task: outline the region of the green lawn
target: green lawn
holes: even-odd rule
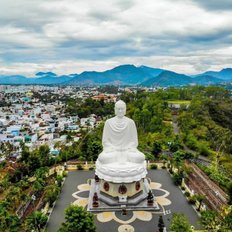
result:
[[[169,100],[168,103],[171,104],[189,104],[192,102],[189,100]]]

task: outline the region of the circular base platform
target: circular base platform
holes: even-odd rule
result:
[[[112,197],[132,197],[140,192],[144,190],[144,179],[139,180],[141,181],[137,181],[130,183],[114,183],[106,181],[101,179],[99,182],[99,188],[100,192],[101,192]]]
[[[96,164],[96,169],[95,173],[99,178],[104,180],[107,181],[115,183],[130,183],[132,182],[141,180],[141,179],[146,177],[147,173],[146,164],[146,160],[145,162],[141,164],[125,162],[126,163],[119,163],[101,164],[97,159]]]

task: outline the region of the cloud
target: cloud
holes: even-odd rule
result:
[[[231,11],[232,7],[232,1],[230,0],[219,0],[221,1],[215,0],[209,0],[211,1],[205,0],[194,0],[194,2],[195,2],[201,6],[208,10],[220,11],[224,10],[222,11]]]
[[[62,73],[78,72],[87,69],[95,70],[110,68],[112,64],[132,63],[139,64],[147,64],[157,67],[169,67],[177,71],[182,70],[189,73],[205,69],[223,67],[230,64],[231,58],[227,51],[231,50],[232,26],[232,7],[229,1],[210,1],[211,7],[207,1],[190,0],[186,1],[182,0],[173,1],[169,0],[156,1],[148,0],[110,0],[106,1],[102,0],[97,1],[89,0],[36,0],[32,1],[24,0],[17,1],[11,0],[6,1],[0,0],[1,5],[0,26],[0,53],[1,57],[0,64],[0,72],[25,73],[32,75],[32,71],[47,71],[45,69]],[[216,9],[221,9],[219,14]],[[50,70],[51,66],[56,70]]]

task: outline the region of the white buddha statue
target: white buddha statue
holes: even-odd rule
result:
[[[136,181],[141,178],[145,177],[147,173],[146,168],[145,156],[137,149],[138,143],[137,131],[136,126],[133,120],[125,116],[126,112],[126,103],[120,100],[115,104],[115,117],[108,119],[105,123],[103,134],[102,142],[103,146],[103,151],[100,153],[96,162],[96,173],[99,177],[109,181],[115,181],[119,182],[122,181],[128,182],[132,181]]]
[[[135,124],[133,120],[125,116],[126,112],[126,103],[120,100],[115,104],[115,117],[108,119],[105,123],[103,134],[102,142],[103,146],[103,152],[99,155],[98,159],[100,163],[104,164],[115,163],[119,163],[123,164],[127,162],[136,163],[143,163],[145,159],[144,154],[137,150],[138,143],[137,130]]]

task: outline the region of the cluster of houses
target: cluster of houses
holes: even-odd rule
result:
[[[59,148],[57,148],[56,144],[72,144],[72,141],[78,141],[81,136],[81,129],[86,129],[84,128],[92,129],[102,122],[100,118],[93,114],[86,118],[79,118],[78,115],[74,116],[69,116],[65,114],[65,103],[57,100],[51,103],[45,104],[34,98],[33,93],[40,90],[42,94],[47,91],[53,91],[60,94],[64,91],[63,87],[59,93],[59,87],[41,87],[37,86],[30,89],[27,85],[26,87],[18,86],[18,92],[16,87],[8,88],[0,86],[0,98],[3,98],[11,104],[9,105],[0,107],[0,144],[5,143],[10,143],[13,147],[10,157],[16,159],[20,156],[21,148],[20,143],[22,142],[32,150],[42,145],[46,144],[49,146],[51,154],[55,155],[59,154]],[[116,97],[112,97],[101,95],[95,90],[91,92],[84,90],[77,93],[73,91],[72,93],[81,98],[97,96],[104,97],[108,101],[116,101]],[[67,133],[61,133],[65,131],[73,131],[71,143],[67,137]],[[6,159],[4,152],[0,149],[0,161]],[[71,96],[69,87],[67,90]],[[16,100],[15,95],[20,100]]]
[[[14,86],[10,85],[0,85],[0,162],[7,158],[18,159],[20,156],[21,148],[20,144],[23,143],[32,150],[42,145],[46,144],[49,146],[51,154],[55,155],[59,154],[59,148],[55,145],[60,144],[71,145],[73,141],[78,141],[81,136],[81,130],[88,128],[88,129],[92,129],[99,125],[103,120],[93,113],[86,118],[79,118],[78,115],[70,116],[65,113],[65,101],[61,99],[66,97],[76,99],[82,99],[83,102],[87,97],[97,101],[112,102],[116,102],[119,93],[115,94],[103,93],[99,92],[97,87],[82,87],[65,86],[61,87],[57,86],[23,85]],[[39,97],[44,95],[51,96],[60,96],[51,102],[46,104],[42,102]],[[9,157],[6,157],[5,151],[3,150],[4,144],[10,144],[12,149],[10,153]],[[119,88],[120,92],[133,92],[137,90],[126,88]],[[72,139],[68,138],[66,131],[74,132],[72,135]]]

